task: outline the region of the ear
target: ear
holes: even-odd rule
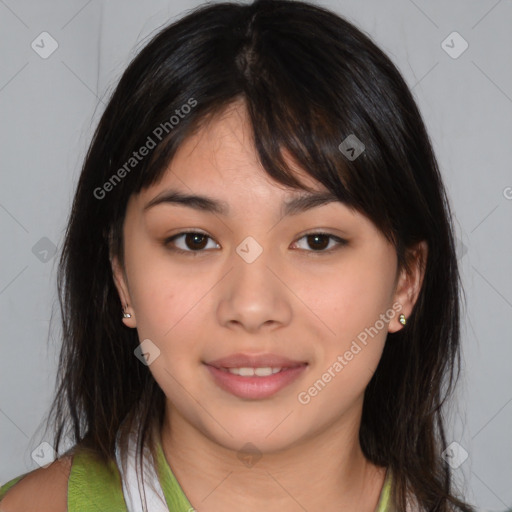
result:
[[[134,310],[131,304],[132,304],[128,288],[126,276],[124,269],[120,264],[117,256],[113,256],[110,261],[111,263],[113,275],[113,279],[121,301],[121,318],[124,324],[129,327],[134,328],[136,327],[136,319]],[[132,318],[124,318],[122,313],[129,313]]]
[[[393,304],[398,303],[401,307],[397,314],[389,323],[388,331],[392,333],[401,330],[403,326],[399,321],[399,315],[404,314],[407,319],[411,314],[420,292],[424,277],[428,252],[428,245],[424,240],[406,250],[406,256],[407,268],[401,269],[397,282],[393,302]]]

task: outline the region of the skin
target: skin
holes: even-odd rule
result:
[[[52,463],[48,466],[31,471],[10,489],[0,503],[0,512],[41,512],[45,511],[60,512],[67,512],[67,498],[68,482],[72,461],[72,456],[63,456]]]
[[[423,242],[411,250],[411,272],[398,271],[396,251],[369,219],[338,201],[285,217],[281,216],[281,202],[305,193],[274,182],[263,170],[253,146],[251,130],[243,103],[235,103],[182,144],[161,181],[129,199],[124,226],[124,267],[112,256],[112,269],[120,300],[132,317],[122,321],[138,331],[140,341],[148,339],[161,351],[149,368],[168,399],[161,436],[165,456],[192,505],[201,512],[227,510],[227,506],[250,511],[354,510],[372,512],[377,504],[386,472],[365,459],[358,440],[364,391],[380,360],[387,334],[403,328],[396,313],[356,356],[305,406],[296,397],[311,386],[347,350],[360,332],[371,326],[397,302],[407,318],[411,312],[422,284],[426,246]],[[240,352],[253,354],[274,353],[309,363],[300,377],[270,398],[255,400],[237,398],[217,386],[202,362]],[[195,210],[187,206],[165,203],[143,210],[148,202],[169,188],[212,197],[229,205],[229,215]],[[247,236],[253,237],[264,250],[254,262],[248,264],[235,250]],[[193,252],[194,244],[182,237],[165,245],[165,240],[178,233],[206,232],[202,252]],[[248,468],[236,455],[248,441],[257,447],[262,457]],[[325,237],[323,253],[304,234],[323,231],[348,241],[343,245]],[[327,190],[300,169],[288,157],[288,163],[306,185],[316,190]],[[190,251],[184,255],[173,251],[172,246]]]

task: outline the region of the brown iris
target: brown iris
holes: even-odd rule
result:
[[[189,249],[203,249],[207,244],[208,236],[198,233],[187,233],[185,236],[185,243]]]
[[[328,246],[329,242],[329,236],[321,234],[311,234],[307,236],[307,238],[309,246],[316,250],[320,250],[324,249]]]

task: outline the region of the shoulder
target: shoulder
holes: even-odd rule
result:
[[[0,512],[13,512],[22,511],[26,512],[35,511],[51,510],[55,512],[63,512],[67,511],[67,493],[69,476],[72,464],[73,455],[67,455],[56,460],[47,467],[34,470],[22,476],[21,479],[8,489],[0,503]],[[3,488],[7,487],[8,482]]]

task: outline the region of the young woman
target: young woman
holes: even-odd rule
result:
[[[338,15],[308,3],[273,0],[258,0],[248,5],[225,3],[204,6],[159,32],[129,65],[103,114],[83,166],[65,238],[59,276],[64,337],[59,372],[60,383],[50,416],[55,426],[55,450],[68,434],[74,446],[49,466],[15,478],[2,487],[2,510],[50,510],[295,511],[431,511],[472,510],[452,488],[449,468],[440,455],[447,446],[442,408],[453,390],[459,368],[459,282],[449,206],[429,139],[415,102],[394,64],[369,38]]]

